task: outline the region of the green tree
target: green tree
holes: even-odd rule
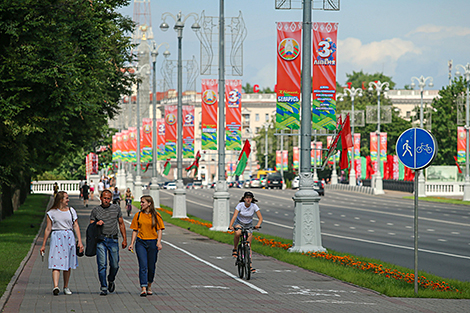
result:
[[[2,218],[12,213],[8,193],[11,188],[28,188],[31,177],[56,167],[69,155],[81,149],[85,145],[102,137],[108,118],[112,118],[119,110],[119,100],[123,94],[127,94],[134,79],[125,69],[132,60],[130,34],[134,26],[132,21],[116,12],[117,8],[128,4],[127,0],[94,1],[62,0],[27,0],[23,1],[3,1],[0,5],[0,131],[0,182],[3,194],[2,199],[3,203]]]
[[[432,101],[432,106],[434,109],[432,116],[432,132],[436,139],[438,144],[438,153],[433,163],[437,165],[455,165],[454,155],[455,157],[457,154],[457,115],[458,105],[457,101],[459,96],[465,95],[466,87],[464,78],[455,79],[450,86],[445,86],[440,90],[439,95],[441,97],[437,97]]]

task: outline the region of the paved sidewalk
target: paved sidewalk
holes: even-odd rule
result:
[[[91,258],[85,257],[79,258],[79,268],[73,271],[69,287],[73,291],[73,295],[67,296],[62,293],[58,296],[52,296],[52,287],[51,271],[47,269],[46,261],[42,262],[38,252],[42,242],[42,233],[11,294],[2,312],[190,312],[230,312],[240,310],[246,310],[260,312],[315,312],[319,311],[380,312],[469,312],[470,300],[405,299],[385,297],[367,289],[361,288],[266,257],[257,254],[253,254],[253,264],[258,270],[249,282],[235,277],[236,271],[230,245],[219,243],[181,228],[166,224],[163,239],[163,249],[159,254],[157,274],[155,283],[153,287],[154,295],[143,298],[139,296],[138,267],[136,255],[126,250],[120,250],[120,268],[116,282],[116,292],[100,297],[95,256]],[[100,203],[94,199],[87,209],[77,197],[72,197],[70,203],[78,212],[82,235],[84,235],[89,219],[91,208]],[[127,234],[130,241],[129,219],[125,215]],[[62,286],[62,277],[58,286]]]

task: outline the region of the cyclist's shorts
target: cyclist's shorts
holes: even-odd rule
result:
[[[242,226],[246,228],[253,227],[253,223],[252,222],[248,223],[243,223],[237,218],[239,217],[237,217],[233,227],[237,227],[235,226],[238,225]],[[250,230],[246,230],[250,233],[254,232],[253,231],[253,229],[248,229]]]

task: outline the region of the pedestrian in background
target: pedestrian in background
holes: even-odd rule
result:
[[[119,260],[118,231],[120,231],[123,238],[122,243],[122,249],[127,248],[127,239],[125,226],[120,207],[115,204],[111,204],[112,194],[110,190],[104,190],[100,195],[101,205],[94,208],[90,215],[90,223],[96,222],[96,226],[102,226],[102,241],[98,242],[96,248],[96,254],[98,269],[98,276],[100,281],[101,289],[100,295],[105,296],[110,292],[114,292],[115,288],[115,278],[119,268]],[[107,268],[107,262],[109,256],[109,265],[110,267],[108,276],[106,276]]]
[[[76,253],[76,243],[74,230],[76,235],[80,252],[83,252],[83,246],[79,227],[77,219],[77,213],[72,207],[68,208],[69,197],[66,192],[62,191],[57,193],[52,206],[46,213],[47,221],[43,243],[40,249],[40,254],[44,256],[47,239],[51,236],[49,253],[48,258],[48,268],[52,270],[52,278],[54,287],[52,291],[55,296],[60,293],[59,285],[60,271],[63,271],[63,278],[64,282],[63,287],[64,294],[71,295],[72,293],[68,286],[71,273],[71,269],[75,269],[78,265],[78,261]]]
[[[84,203],[83,201],[85,207],[88,207],[89,193],[89,192],[91,189],[87,184],[86,180],[83,185],[81,191],[82,193],[83,199]]]
[[[144,297],[153,294],[151,287],[154,280],[158,253],[162,248],[161,242],[164,225],[161,215],[156,211],[153,199],[151,196],[141,196],[141,211],[135,214],[130,227],[133,231],[130,245],[128,249],[133,252],[135,245],[139,266],[139,278],[141,289],[140,296]]]
[[[91,194],[90,196],[93,201],[94,199],[94,191],[96,190],[95,186],[95,182],[94,184],[93,180],[90,180],[90,186],[89,184],[90,190],[90,194]]]

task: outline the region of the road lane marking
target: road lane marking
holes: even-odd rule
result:
[[[256,286],[255,285],[241,279],[227,271],[209,262],[204,260],[193,254],[171,243],[164,240],[162,240],[162,243],[164,243],[172,247],[177,250],[178,250],[199,261],[221,272],[234,279],[263,294],[268,294],[268,292]],[[132,223],[126,220],[124,221],[128,223],[128,225]]]

